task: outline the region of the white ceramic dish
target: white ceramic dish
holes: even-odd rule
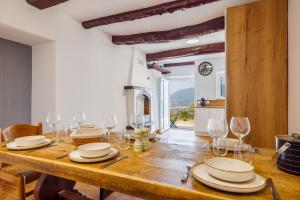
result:
[[[111,148],[110,151],[110,153],[104,156],[95,158],[86,158],[82,157],[80,151],[76,150],[71,152],[69,155],[69,159],[75,162],[86,163],[90,163],[99,162],[113,158],[118,155],[118,150],[114,148]]]
[[[255,176],[249,181],[241,183],[236,183],[224,181],[220,180],[209,175],[207,171],[207,166],[204,164],[199,164],[192,167],[192,174],[194,178],[205,185],[219,190],[236,193],[249,193],[256,192],[262,190],[265,186],[265,178],[255,173]]]
[[[81,128],[71,133],[71,138],[88,138],[101,137],[106,134],[106,131],[108,130],[101,128]]]
[[[81,123],[80,128],[96,128],[96,125],[82,124]]]
[[[107,143],[87,143],[89,144],[80,145],[78,148],[78,150],[83,157],[88,158],[94,158],[103,156],[109,154],[111,150],[111,144]]]
[[[244,182],[248,181],[254,177],[254,167],[248,163],[245,162],[240,160],[230,158],[222,157],[215,157],[213,158],[207,159],[203,162],[207,165],[207,172],[212,176],[219,179],[232,182]]]
[[[44,142],[45,138],[45,136],[41,135],[36,135],[34,136],[26,136],[17,138],[13,141],[15,142],[17,146],[24,146],[24,147],[28,146],[32,146],[40,144]]]
[[[26,150],[38,148],[49,145],[52,141],[49,139],[43,139],[45,140],[41,143],[35,145],[27,146],[19,146],[15,143],[17,142],[12,142],[6,145],[6,147],[10,150]]]
[[[73,138],[92,138],[99,137],[103,137],[105,133],[93,133],[81,134],[77,134],[73,132],[74,133],[71,133],[70,137]]]
[[[221,140],[220,143],[220,149],[227,149],[229,151],[234,151],[234,147],[236,143],[239,143],[239,140],[234,138],[225,138]],[[243,143],[242,147],[242,151],[247,151],[249,147],[249,144],[247,144]]]

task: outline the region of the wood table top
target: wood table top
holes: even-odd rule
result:
[[[128,155],[128,158],[114,164],[104,169],[99,168],[109,161],[99,163],[89,164],[81,164],[70,161],[68,157],[59,160],[55,159],[57,156],[65,154],[76,147],[70,144],[60,144],[56,146],[32,152],[26,151],[9,151],[4,147],[0,147],[0,161],[11,164],[20,165],[33,170],[52,175],[69,179],[107,189],[120,192],[147,199],[194,199],[209,200],[214,199],[221,200],[237,199],[241,200],[245,199],[249,200],[272,199],[271,191],[267,187],[259,192],[248,194],[236,194],[219,191],[210,188],[198,182],[191,175],[186,183],[181,183],[181,178],[185,171],[186,165],[201,162],[206,158],[212,156],[210,148],[201,149],[201,139],[195,136],[192,132],[171,130],[160,135],[161,140],[151,144],[151,149],[142,153],[136,153],[131,149],[119,152],[122,155]],[[283,200],[286,199],[299,199],[300,193],[300,178],[296,176],[285,173],[279,170],[272,164],[271,160],[274,150],[266,149],[259,149],[254,156],[254,166],[257,173],[265,177],[272,177],[276,187]]]

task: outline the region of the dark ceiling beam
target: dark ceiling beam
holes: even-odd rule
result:
[[[39,9],[45,9],[56,5],[67,1],[69,0],[26,0],[28,4],[29,4]]]
[[[154,69],[162,73],[163,74],[167,74],[172,73],[170,71],[165,69],[162,67],[161,67],[156,63],[151,63],[153,64],[149,64],[147,65],[148,69]]]
[[[224,16],[221,17],[217,18],[195,25],[189,26],[188,26],[171,30],[163,31],[151,32],[129,35],[116,35],[112,36],[112,41],[114,44],[121,45],[130,45],[144,43],[165,43],[177,40],[191,38],[203,35],[208,34],[222,30],[224,30],[225,25],[224,20]]]
[[[155,53],[147,54],[146,55],[147,62],[151,62],[161,60],[174,58],[190,56],[198,55],[209,54],[215,53],[224,52],[225,48],[225,46],[224,42],[220,42],[222,43],[217,43],[201,45],[192,47],[177,49],[159,52]]]
[[[149,7],[131,11],[121,13],[104,17],[82,22],[83,27],[87,29],[99,26],[111,24],[121,22],[128,21],[132,21],[138,19],[149,17],[157,15],[161,15],[167,13],[173,13],[173,12],[178,10],[182,10],[195,7],[214,2],[220,0],[178,0],[170,2],[169,2]]]
[[[164,64],[164,67],[170,67],[185,66],[191,66],[195,64],[195,62],[193,61],[189,61],[191,62],[186,62],[174,63],[170,63]]]

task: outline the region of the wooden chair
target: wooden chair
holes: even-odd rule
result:
[[[18,195],[20,200],[24,200],[29,196],[33,194],[33,190],[28,192],[26,192],[25,187],[25,185],[32,182],[36,180],[40,177],[40,173],[28,170],[25,170],[21,167],[11,165],[3,164],[5,163],[0,164],[0,179],[14,184],[18,186]],[[11,141],[18,137],[33,135],[37,135],[42,134],[42,123],[37,124],[36,126],[32,125],[22,124],[18,124],[12,125],[8,127],[1,132],[1,129],[0,132],[1,137],[1,142],[6,142]]]
[[[178,119],[180,113],[179,109],[178,109],[174,118],[175,119],[171,119],[170,122],[170,128],[178,128],[176,125],[176,123]]]

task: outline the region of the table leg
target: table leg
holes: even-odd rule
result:
[[[103,200],[110,195],[113,191],[108,190],[103,188],[100,188],[100,191],[99,200]]]
[[[42,174],[38,181],[34,190],[34,195],[37,200],[53,200],[57,199],[58,193],[63,190],[73,190],[74,187],[76,183],[77,182],[66,179],[50,175],[44,174]]]

